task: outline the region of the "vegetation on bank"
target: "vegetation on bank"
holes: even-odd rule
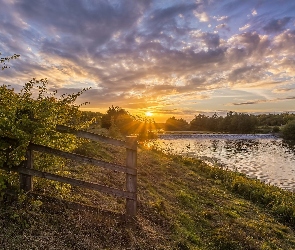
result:
[[[127,228],[120,216],[124,209],[124,200],[114,198],[98,193],[35,178],[35,191],[38,195],[21,194],[17,190],[17,176],[11,176],[10,193],[4,196],[0,209],[1,246],[7,249],[171,249],[295,249],[295,210],[293,205],[295,201],[294,194],[247,178],[241,174],[223,170],[217,167],[211,167],[198,160],[165,154],[152,150],[148,150],[140,146],[138,157],[138,215],[134,228]],[[83,179],[110,184],[114,181],[120,183],[120,177],[115,177],[112,172],[106,172],[88,165],[78,165],[68,162],[58,171],[65,176],[78,176]],[[77,148],[77,152],[88,152],[91,156],[120,163],[125,159],[125,152],[115,147],[107,147],[100,143],[86,142]],[[10,194],[12,189],[16,190],[16,195]],[[48,169],[49,172],[57,169]]]
[[[282,135],[284,139],[289,140],[295,140],[295,120],[293,120],[289,121],[283,128],[282,131]]]
[[[290,122],[295,120],[295,114],[290,113],[270,114],[264,114],[256,115],[243,113],[239,113],[231,111],[224,116],[218,116],[216,113],[211,116],[207,116],[203,114],[196,115],[194,119],[189,122],[181,118],[179,119],[172,117],[168,119],[165,124],[164,129],[170,131],[209,131],[214,132],[237,133],[276,133],[280,132],[280,127],[284,126]]]
[[[124,135],[133,134],[137,134],[140,140],[155,138],[157,131],[187,131],[210,132],[233,133],[272,133],[281,134],[286,139],[295,138],[292,135],[294,130],[291,124],[295,119],[295,114],[286,112],[287,113],[273,114],[265,114],[255,115],[230,111],[224,116],[218,116],[216,113],[210,117],[203,114],[196,115],[194,119],[189,122],[181,118],[170,117],[165,123],[157,123],[149,118],[131,115],[129,112],[122,108],[117,106],[113,106],[108,109],[106,113],[97,115],[97,120],[101,125],[101,127],[111,130],[113,136],[120,134]]]

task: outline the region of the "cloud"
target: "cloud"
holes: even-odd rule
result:
[[[295,89],[293,88],[277,88],[275,89],[271,92],[276,93],[284,93],[289,92]]]
[[[243,31],[251,27],[251,25],[249,24],[247,24],[242,27],[238,29],[241,31]]]
[[[217,48],[220,44],[220,38],[218,34],[212,33],[203,33],[202,36],[204,42],[205,42],[209,49],[213,49]]]
[[[209,20],[209,18],[206,12],[201,12],[201,13],[197,11],[194,11],[194,15],[198,18],[200,22],[208,22]]]
[[[173,19],[179,15],[183,15],[194,10],[195,9],[200,5],[197,4],[178,4],[173,6],[161,9],[157,9],[151,13],[152,21],[152,23],[161,22]]]
[[[273,94],[291,93],[288,85],[295,75],[294,57],[295,45],[295,27],[290,25],[294,20],[288,12],[293,5],[276,9],[264,3],[258,4],[254,1],[225,1],[224,5],[217,2],[203,1],[164,2],[160,1],[132,1],[128,0],[116,1],[76,1],[64,0],[42,1],[33,0],[29,1],[3,1],[0,11],[0,51],[8,55],[15,53],[21,54],[21,59],[10,62],[11,69],[1,73],[0,81],[6,83],[10,81],[19,86],[34,77],[39,78],[47,77],[51,87],[58,88],[62,91],[79,89],[90,85],[93,89],[84,94],[83,101],[89,99],[92,107],[115,104],[131,107],[141,107],[167,105],[173,101],[177,102],[197,100],[212,98],[214,90],[225,88],[261,88],[273,90]],[[210,20],[211,27],[207,26]]]
[[[213,16],[213,19],[217,20],[218,22],[227,20],[228,18],[228,16]]]
[[[274,50],[275,48],[276,52],[282,53],[283,52],[285,56],[289,55],[287,54],[292,55],[295,47],[295,30],[287,30],[274,37],[273,42]]]
[[[238,106],[243,105],[250,105],[262,103],[266,103],[275,102],[289,100],[294,100],[295,98],[295,96],[291,96],[293,97],[279,98],[272,99],[260,100],[256,100],[244,102],[236,103],[231,103],[230,105]]]
[[[163,32],[167,30],[173,31],[176,32],[180,32],[183,30],[177,26],[177,19],[182,19],[183,16],[193,15],[193,12],[197,9],[199,5],[194,3],[190,3],[188,4],[179,4],[165,8],[156,9],[151,12],[147,18],[143,20],[145,27],[146,32],[144,33],[148,33],[153,36],[157,36]]]
[[[263,28],[266,32],[271,32],[271,33],[283,31],[284,30],[286,25],[290,22],[291,18],[289,17],[285,17],[281,19],[274,19],[268,22]]]
[[[228,28],[227,24],[223,23],[218,25],[217,24],[216,29],[228,29]]]
[[[247,84],[253,82],[257,82],[260,78],[260,72],[263,68],[260,66],[256,66],[252,65],[250,66],[245,66],[234,69],[229,75],[228,78],[229,81],[233,83],[241,82],[241,81]]]
[[[253,15],[251,16],[256,16],[257,14],[257,13],[256,9],[253,9],[251,13]]]

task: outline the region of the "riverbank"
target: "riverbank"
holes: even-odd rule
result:
[[[70,187],[65,185],[61,186],[40,181],[35,184],[35,190],[41,194],[62,198],[64,202],[53,201],[49,199],[33,196],[19,195],[17,199],[7,196],[0,208],[0,243],[3,249],[227,249],[295,249],[295,210],[293,205],[295,201],[294,194],[275,187],[264,184],[256,180],[251,180],[240,174],[209,166],[196,159],[188,159],[141,148],[138,153],[138,192],[139,209],[135,229],[128,229],[120,218],[124,205],[124,201],[106,196],[93,192]],[[102,145],[88,143],[79,148],[94,156],[108,160],[123,161],[125,152],[113,147],[108,149]],[[97,174],[98,170],[87,166],[75,166],[75,174],[85,178]],[[100,213],[96,211],[96,207],[113,211],[108,213]],[[70,163],[60,171],[70,172],[71,168]],[[74,204],[78,203],[84,205],[68,206],[70,202]],[[113,176],[105,176],[104,182]],[[89,209],[84,209],[86,204]]]

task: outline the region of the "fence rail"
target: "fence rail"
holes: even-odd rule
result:
[[[10,168],[4,168],[4,169],[20,173],[20,188],[26,191],[33,191],[33,176],[61,182],[76,186],[94,190],[112,195],[118,197],[126,198],[126,214],[127,218],[135,218],[137,211],[137,138],[134,136],[127,136],[126,141],[118,140],[95,134],[88,132],[77,130],[64,126],[56,126],[56,131],[60,132],[73,134],[79,137],[102,142],[126,148],[126,166],[111,163],[85,156],[67,152],[59,150],[49,147],[36,144],[30,143],[27,149],[26,160],[23,165]],[[38,151],[58,156],[80,162],[88,163],[97,166],[116,171],[126,173],[126,191],[97,184],[77,179],[62,176],[34,169],[33,158],[33,151]]]
[[[111,163],[85,156],[67,152],[55,149],[45,146],[30,143],[28,147],[29,151],[30,150],[51,154],[65,158],[76,161],[81,162],[87,163],[105,168],[112,170],[130,174],[136,175],[136,169],[131,169],[125,166],[123,166],[116,164]]]

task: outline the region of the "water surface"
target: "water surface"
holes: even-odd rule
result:
[[[257,178],[265,182],[290,190],[295,191],[295,146],[287,143],[281,139],[269,134],[257,134],[253,135],[245,134],[241,135],[231,134],[190,134],[186,135],[161,135],[154,143],[162,149],[177,154],[186,155],[192,157],[200,158],[210,164],[216,164],[229,169],[241,172],[252,178]]]

